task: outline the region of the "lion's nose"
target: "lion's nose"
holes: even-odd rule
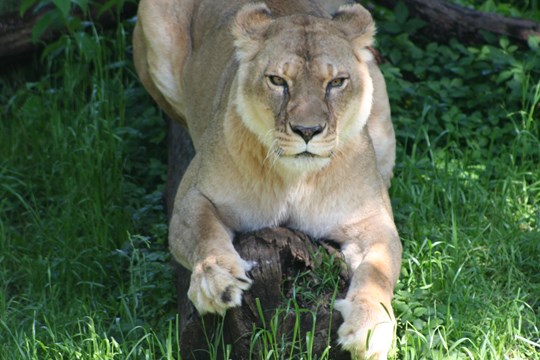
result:
[[[292,131],[302,137],[306,143],[307,144],[314,136],[323,132],[324,128],[324,127],[319,125],[315,126],[307,126],[295,125],[291,125],[291,127]]]

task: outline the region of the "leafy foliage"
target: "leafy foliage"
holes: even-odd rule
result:
[[[32,30],[32,38],[34,42],[38,42],[48,31],[64,31],[71,33],[83,30],[94,23],[91,22],[93,16],[99,17],[106,13],[113,14],[118,21],[120,18],[120,14],[126,3],[133,2],[133,0],[112,0],[102,1],[76,0],[22,0],[19,10],[21,16],[30,11],[34,13],[42,13]]]
[[[452,2],[462,5],[472,7],[480,11],[496,13],[507,16],[526,18],[537,21],[540,21],[540,2],[537,0],[503,0],[501,1],[497,0],[452,0]]]
[[[401,281],[398,285],[394,302],[399,318],[398,340],[399,358],[410,359],[437,358],[538,358],[539,338],[538,294],[540,290],[536,255],[540,245],[540,189],[539,182],[540,140],[539,136],[540,52],[537,39],[531,38],[525,50],[504,38],[496,39],[486,34],[486,45],[467,47],[451,38],[447,44],[433,43],[415,33],[423,25],[397,9],[395,13],[380,9],[378,46],[386,60],[383,69],[387,82],[399,144],[397,173],[391,190],[397,220],[405,250]]]

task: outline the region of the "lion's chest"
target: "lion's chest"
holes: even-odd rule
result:
[[[354,209],[346,195],[338,192],[328,193],[321,189],[309,184],[301,184],[296,186],[283,189],[270,188],[266,189],[257,188],[252,191],[244,188],[237,192],[233,191],[238,195],[229,197],[227,203],[223,205],[220,212],[224,215],[229,226],[238,231],[250,231],[272,226],[285,226],[297,229],[317,238],[324,237],[346,221],[347,217]]]

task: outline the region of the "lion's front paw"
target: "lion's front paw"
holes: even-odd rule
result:
[[[367,299],[361,299],[353,302],[348,300],[338,300],[335,305],[335,308],[340,311],[345,321],[338,330],[339,342],[343,348],[351,352],[352,359],[356,359],[382,360],[386,359],[391,348],[393,340],[395,322],[393,316],[392,309],[385,306],[381,303]]]
[[[241,305],[241,295],[243,290],[247,290],[251,285],[252,281],[247,277],[245,272],[251,268],[251,265],[237,256],[231,255],[223,255],[221,256],[210,256],[195,265],[192,272],[190,286],[188,292],[188,296],[200,314],[211,313],[217,313],[223,315],[228,308]]]

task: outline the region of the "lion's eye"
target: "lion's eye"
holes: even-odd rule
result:
[[[341,77],[343,78],[336,78],[330,81],[327,85],[327,89],[338,88],[339,88],[343,87],[347,79],[348,78]]]
[[[286,80],[278,76],[272,75],[271,75],[267,77],[273,85],[280,87],[286,87],[287,85],[287,84]]]

